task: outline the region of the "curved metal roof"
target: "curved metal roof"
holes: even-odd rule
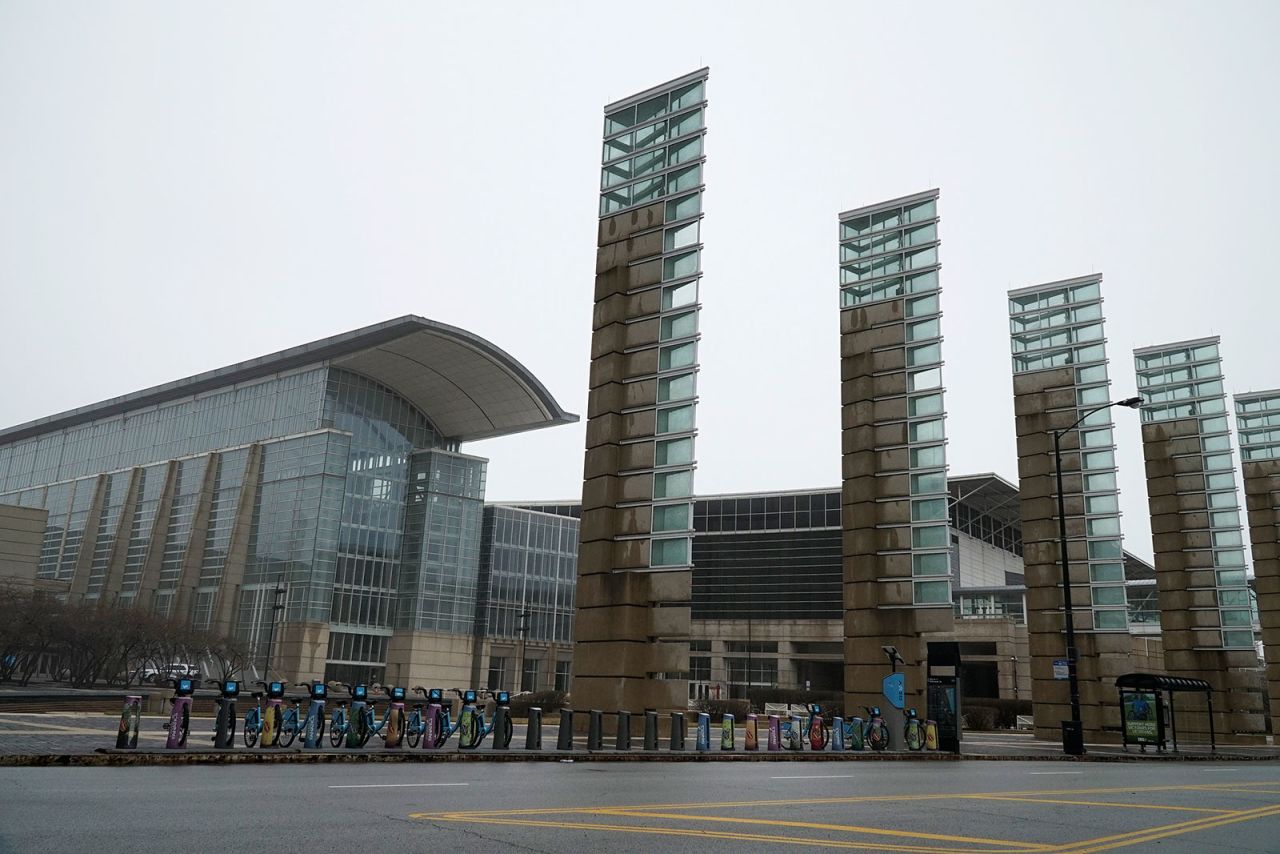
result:
[[[1150,691],[1156,690],[1177,691],[1198,691],[1207,692],[1212,690],[1211,684],[1203,680],[1181,677],[1136,672],[1118,676],[1115,682],[1117,688],[1126,688]]]
[[[515,359],[489,341],[465,330],[414,315],[408,315],[219,369],[1,430],[0,444],[223,387],[314,364],[328,364],[364,375],[395,391],[423,411],[444,437],[463,442],[578,421],[578,416],[565,411],[532,373]]]

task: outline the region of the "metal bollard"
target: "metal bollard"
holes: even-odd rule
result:
[[[599,751],[603,749],[602,726],[602,710],[589,710],[589,717],[588,741],[587,746],[588,751]]]
[[[510,743],[510,736],[507,730],[509,718],[509,708],[503,705],[498,705],[494,710],[493,733],[493,740],[492,749],[497,750],[508,750]]]
[[[644,730],[643,749],[647,751],[659,749],[658,726],[658,714],[656,710],[646,709],[644,715]]]
[[[840,752],[845,749],[844,738],[844,719],[840,716],[834,716],[832,723],[832,739],[830,747],[831,751],[836,752]]]
[[[136,749],[139,730],[141,696],[128,695],[125,699],[120,721],[116,744],[116,749]]]
[[[733,714],[725,713],[722,717],[720,749],[723,751],[731,751],[735,750],[735,720]]]
[[[686,725],[684,712],[671,712],[671,726],[669,744],[670,751],[683,751],[685,747]]]
[[[572,709],[560,709],[560,716],[559,729],[557,739],[557,750],[562,751],[573,751],[573,715],[574,713]]]
[[[758,716],[753,713],[747,715],[744,726],[744,749],[748,751],[759,751],[758,736]]]
[[[769,715],[767,751],[779,751],[781,748],[781,736],[780,719],[778,715]]]
[[[538,707],[532,707],[528,710],[527,727],[525,745],[525,750],[542,750],[542,709]]]
[[[705,712],[700,712],[697,717],[695,747],[698,752],[707,752],[710,748],[710,715]]]
[[[436,749],[439,737],[438,722],[442,706],[436,703],[432,703],[427,706],[425,725],[425,731],[422,740],[422,747],[426,750],[432,750]]]
[[[617,714],[616,736],[615,749],[619,751],[629,751],[631,747],[630,720],[631,716],[629,711],[623,711],[619,710]]]

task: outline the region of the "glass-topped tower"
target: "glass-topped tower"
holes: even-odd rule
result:
[[[1235,395],[1236,420],[1242,461],[1241,470],[1245,494],[1253,562],[1257,617],[1260,624],[1268,685],[1273,733],[1280,732],[1280,388]]]
[[[1253,646],[1252,611],[1247,583],[1237,493],[1218,338],[1214,337],[1136,349],[1134,355],[1141,406],[1142,429],[1165,666],[1169,674],[1208,681],[1215,689],[1215,730],[1227,737],[1263,736],[1263,716],[1248,711],[1255,705],[1258,661]],[[1209,736],[1208,714],[1198,698],[1176,711],[1179,731]]]
[[[1130,647],[1113,428],[1110,408],[1092,413],[1074,430],[1068,430],[1082,415],[1112,399],[1105,346],[1100,274],[1011,290],[1009,303],[1016,432],[1019,461],[1019,492],[1024,552],[1036,736],[1047,739],[1059,737],[1061,721],[1070,719],[1068,681],[1054,679],[1054,662],[1066,659],[1053,432],[1067,430],[1061,438],[1064,499],[1083,724],[1086,741],[1103,737],[1103,726],[1120,726],[1114,679],[1129,670]]]
[[[691,552],[699,300],[707,68],[702,69],[605,107],[587,432],[575,625],[574,704],[606,710],[685,707],[687,686]]]
[[[846,709],[880,704],[886,645],[894,645],[905,660],[908,706],[924,707],[926,645],[923,633],[948,631],[952,628],[951,575],[940,324],[937,189],[839,214],[841,372],[843,488],[842,501]]]

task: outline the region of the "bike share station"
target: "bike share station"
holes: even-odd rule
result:
[[[454,689],[462,704],[456,721],[452,718],[453,702],[441,688],[414,688],[425,699],[406,714],[406,689],[398,686],[383,687],[389,706],[379,722],[366,685],[345,686],[351,699],[339,701],[329,720],[324,715],[329,686],[321,680],[295,684],[306,691],[304,713],[302,697],[285,698],[287,682],[257,682],[265,690],[252,693],[255,703],[245,712],[242,729],[245,746],[267,752],[288,750],[300,735],[304,750],[321,749],[327,723],[333,748],[362,749],[374,733],[383,739],[385,748],[405,755],[443,750],[457,733],[457,751],[475,752],[491,734],[490,751],[510,751],[513,734],[509,693]],[[958,644],[934,652],[931,645],[929,688],[929,719],[921,720],[914,709],[905,709],[905,674],[896,670],[902,660],[893,647],[885,648],[893,670],[881,682],[887,707],[896,712],[901,725],[891,728],[879,706],[867,707],[868,717],[828,718],[819,704],[807,704],[803,713],[769,714],[763,752],[758,730],[760,716],[750,712],[742,722],[745,752],[835,753],[882,752],[898,741],[899,749],[958,752]],[[736,752],[738,722],[732,714],[723,714],[714,740],[710,713],[699,711],[694,719],[693,755]],[[234,747],[239,681],[209,682],[219,687],[212,745],[220,752]],[[166,750],[186,748],[195,686],[190,678],[175,679]],[[603,737],[603,711],[589,710],[586,752],[628,753],[632,750],[630,711],[616,711],[616,741],[607,749]],[[136,750],[140,697],[128,696],[122,713],[115,749]],[[666,754],[686,754],[687,713],[670,712]],[[555,750],[546,756],[576,752],[572,709],[562,708]],[[542,709],[533,706],[529,709],[524,748],[530,755],[542,753]],[[660,753],[659,711],[644,709],[643,753]],[[491,722],[480,697],[487,693],[495,703]],[[411,751],[399,750],[406,741]]]

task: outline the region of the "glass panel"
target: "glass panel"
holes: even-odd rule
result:
[[[912,367],[939,363],[941,361],[940,354],[940,344],[936,343],[922,346],[907,348],[906,353],[906,366]]]
[[[657,397],[659,403],[690,398],[695,395],[695,374],[690,373],[671,377],[664,377],[659,379]]]
[[[1216,576],[1217,584],[1222,587],[1242,586],[1246,582],[1245,573],[1243,569],[1238,570],[1220,570],[1216,571]]]
[[[664,251],[670,251],[697,243],[699,238],[699,221],[694,221],[681,226],[666,230],[664,237]]]
[[[693,439],[688,437],[678,439],[657,441],[655,449],[655,461],[658,466],[689,464],[693,462]]]
[[[632,204],[644,204],[660,198],[663,194],[663,184],[661,178],[653,178],[640,181],[631,186]]]
[[[701,211],[701,193],[695,193],[678,199],[667,202],[665,220],[669,222],[697,215]]]
[[[1090,541],[1088,545],[1089,558],[1093,559],[1120,559],[1122,556],[1122,548],[1119,540],[1103,540],[1101,541]]]
[[[688,564],[689,538],[677,538],[675,539],[655,539],[651,541],[651,566],[682,566]]]
[[[666,140],[666,121],[661,121],[636,130],[634,134],[634,146],[637,151]]]
[[[906,324],[906,340],[910,342],[939,337],[939,323],[937,319]]]
[[[631,107],[606,115],[604,133],[607,135],[621,131],[635,124],[635,108]]]
[[[1117,563],[1090,564],[1090,578],[1092,582],[1120,582],[1124,581],[1124,569],[1123,564]]]
[[[656,532],[689,530],[690,510],[691,504],[676,504],[674,505],[661,505],[653,507],[653,521],[652,530]]]
[[[1096,586],[1091,588],[1092,604],[1104,606],[1127,605],[1126,601],[1125,588],[1121,586]]]
[[[1082,468],[1089,470],[1110,469],[1115,467],[1114,453],[1109,450],[1104,451],[1096,451],[1083,453],[1081,456],[1082,462]]]
[[[943,498],[936,499],[911,500],[912,521],[939,521],[947,519],[947,499]]]
[[[603,157],[603,161],[609,161],[628,154],[632,151],[631,138],[631,134],[625,134],[615,139],[604,142]]]
[[[602,173],[602,188],[606,188],[624,183],[629,180],[631,176],[630,163],[627,161],[623,161],[617,164],[605,167]]]
[[[671,107],[673,111],[685,108],[701,102],[704,98],[704,85],[701,81],[673,91],[671,95]]]
[[[1252,618],[1251,611],[1247,609],[1225,609],[1220,611],[1221,623],[1224,626],[1250,626],[1252,622]]]
[[[1121,609],[1115,610],[1098,610],[1093,612],[1094,624],[1096,629],[1127,629],[1127,615],[1125,610]]]
[[[663,281],[694,275],[698,272],[700,261],[700,252],[696,250],[672,257],[664,258]]]
[[[951,600],[949,581],[929,581],[927,582],[915,582],[914,587],[914,604],[949,604]]]
[[[666,166],[665,149],[658,149],[636,157],[632,162],[633,174],[638,177],[661,170]]]
[[[943,412],[943,398],[941,394],[937,394],[911,398],[908,403],[908,412],[910,417],[938,415]]]
[[[696,357],[696,343],[688,342],[683,344],[660,348],[659,369],[663,371],[685,367],[694,364]]]
[[[668,110],[668,95],[664,93],[655,97],[643,102],[636,107],[635,121],[638,123],[649,121],[659,116]]]
[[[1113,495],[1097,495],[1085,497],[1086,513],[1091,514],[1099,514],[1114,513],[1118,512],[1118,501],[1117,496]]]
[[[927,468],[945,465],[944,447],[940,445],[914,448],[910,449],[910,462],[911,468]]]
[[[667,472],[659,472],[654,475],[654,498],[690,497],[692,488],[692,472],[688,470]]]
[[[913,548],[929,548],[948,547],[948,526],[930,526],[928,527],[918,527],[912,529],[912,542]]]
[[[946,492],[947,487],[945,474],[941,472],[933,473],[914,474],[910,475],[910,495],[919,495]]]
[[[697,330],[697,312],[692,311],[674,315],[662,317],[660,323],[660,340],[664,341],[693,336]]]
[[[1223,647],[1236,648],[1248,648],[1253,647],[1253,635],[1251,631],[1244,631],[1235,630],[1231,631],[1222,631]]]
[[[908,300],[906,304],[906,313],[907,317],[917,317],[934,314],[937,314],[939,310],[939,302],[937,294]]]
[[[676,193],[696,187],[701,183],[701,164],[697,164],[671,173],[666,176],[668,193]]]
[[[671,137],[676,137],[699,130],[703,125],[703,111],[700,109],[687,114],[671,119]]]
[[[927,291],[938,289],[938,276],[936,271],[930,271],[925,273],[916,275],[909,276],[906,281],[906,289],[908,293],[921,293]]]
[[[906,208],[905,213],[905,217],[908,222],[919,222],[935,218],[936,216],[936,201],[931,200]]]
[[[1087,535],[1091,537],[1096,536],[1118,536],[1120,533],[1120,527],[1119,518],[1115,516],[1104,516],[1106,517],[1093,518],[1087,519]]]
[[[668,150],[668,164],[675,165],[696,160],[702,155],[702,137],[698,136],[669,146]]]
[[[667,409],[658,410],[656,432],[660,434],[689,431],[693,429],[694,423],[694,405],[686,405]]]
[[[948,553],[940,553],[916,554],[912,556],[912,570],[914,576],[925,576],[950,575],[950,557]]]
[[[913,443],[939,441],[944,438],[943,420],[939,419],[919,422],[913,422],[909,424],[909,441]]]
[[[664,287],[662,293],[662,311],[694,304],[697,297],[697,281],[690,281],[682,284]]]
[[[1227,606],[1247,606],[1250,604],[1249,599],[1249,593],[1247,589],[1225,589],[1218,591],[1218,600],[1220,605]]]
[[[941,386],[941,371],[939,367],[912,373],[908,375],[908,391],[919,391],[937,388]]]
[[[1114,473],[1101,473],[1097,474],[1086,474],[1084,477],[1084,490],[1088,492],[1105,491],[1114,491],[1116,488],[1116,478]]]

